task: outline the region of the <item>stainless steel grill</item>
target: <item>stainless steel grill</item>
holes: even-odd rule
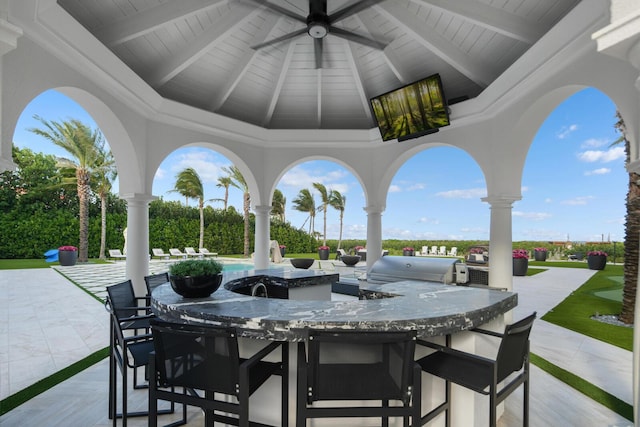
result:
[[[468,266],[456,258],[442,258],[422,257],[400,256],[385,256],[377,260],[373,265],[367,276],[367,282],[372,283],[384,283],[395,282],[405,280],[415,280],[437,282],[447,284],[464,284],[468,282]]]

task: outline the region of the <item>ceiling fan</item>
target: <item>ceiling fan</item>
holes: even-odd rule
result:
[[[271,45],[302,35],[306,33],[314,39],[315,65],[317,69],[322,67],[323,45],[323,39],[329,34],[339,37],[364,45],[378,49],[384,49],[386,45],[372,39],[334,26],[333,24],[383,0],[366,0],[358,1],[335,12],[330,15],[327,12],[327,0],[309,0],[309,15],[305,17],[289,10],[267,1],[252,0],[258,3],[298,21],[304,23],[306,27],[267,41],[251,46],[255,50]]]

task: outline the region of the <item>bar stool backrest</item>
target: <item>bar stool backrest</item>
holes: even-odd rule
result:
[[[178,386],[233,395],[238,395],[239,373],[239,357],[236,333],[233,328],[220,328],[168,323],[155,319],[151,321],[155,352],[155,358],[159,384],[163,387]]]
[[[152,291],[156,287],[165,283],[169,282],[169,276],[168,272],[159,273],[150,275],[144,277],[145,283],[147,290],[147,295],[151,295]]]
[[[498,382],[502,381],[513,372],[521,370],[526,357],[529,353],[529,337],[532,326],[536,316],[536,312],[517,322],[506,326],[503,338],[496,358]]]
[[[141,309],[136,309],[138,302],[135,296],[131,280],[128,280],[106,287],[108,295],[108,303],[116,318],[121,321],[139,315]]]

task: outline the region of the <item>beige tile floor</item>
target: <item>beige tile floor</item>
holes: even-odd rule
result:
[[[0,399],[5,397],[105,346],[108,341],[108,317],[101,303],[51,269],[0,271]],[[110,426],[106,413],[108,362],[104,360],[99,363],[0,417],[0,426]],[[538,320],[532,332],[532,351],[595,384],[627,402],[631,402],[631,353]],[[531,426],[611,426],[631,426],[631,423],[541,371],[533,366],[531,393]],[[592,272],[579,269],[550,269],[544,273],[533,276],[514,278],[514,290],[519,293],[519,305],[514,314],[514,319],[535,310],[540,316],[585,281]],[[74,281],[82,283],[81,275],[94,282],[111,274],[110,284],[122,279],[124,262],[110,268],[102,267],[100,272],[93,270],[81,274],[76,269]],[[521,393],[517,392],[507,400],[506,411],[500,422],[501,427],[520,425]],[[136,391],[132,399],[142,407],[146,406],[146,391]],[[201,425],[200,413],[194,409],[190,425]],[[134,420],[129,425],[146,426],[146,418]],[[93,290],[99,292],[100,285]]]

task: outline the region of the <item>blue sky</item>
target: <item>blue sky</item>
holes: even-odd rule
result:
[[[550,114],[537,133],[527,157],[522,184],[522,200],[513,204],[513,240],[560,241],[624,241],[624,222],[627,176],[624,166],[623,146],[610,147],[619,136],[615,131],[615,106],[607,96],[594,89],[586,89],[569,98]],[[470,240],[489,240],[489,205],[479,199],[486,195],[484,178],[478,166],[464,151],[449,147],[438,147],[418,153],[400,169],[392,182],[382,220],[383,239]],[[366,239],[366,224],[365,201],[361,186],[352,174],[340,165],[325,161],[311,161],[294,167],[285,174],[278,186],[287,199],[286,218],[293,226],[301,227],[308,215],[293,210],[292,201],[303,187],[312,190],[318,205],[320,200],[312,185],[317,181],[346,195],[343,238]],[[152,193],[166,200],[184,201],[178,194],[171,192],[178,172],[186,167],[193,167],[199,174],[205,186],[205,199],[223,198],[223,189],[216,187],[217,178],[224,175],[222,168],[232,164],[227,158],[209,149],[191,147],[178,150],[166,158],[156,173]],[[48,120],[64,121],[74,117],[95,128],[93,120],[80,106],[65,96],[49,90],[33,100],[24,111],[18,121],[13,140],[18,147],[27,147],[35,151],[64,156],[64,152],[27,129],[42,125],[32,117],[36,114]],[[327,238],[337,239],[339,230],[339,214],[330,208],[327,218]],[[241,212],[242,196],[238,189],[230,189],[230,204]],[[316,230],[322,231],[322,213],[316,216]],[[222,207],[222,202],[208,202],[215,207]]]

